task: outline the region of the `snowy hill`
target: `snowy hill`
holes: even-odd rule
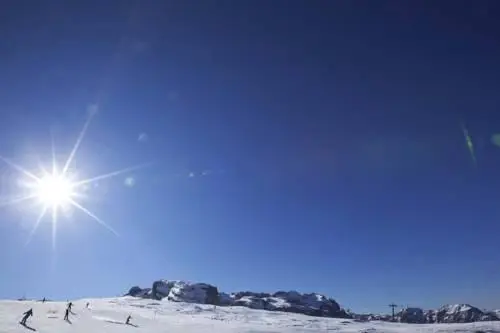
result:
[[[268,293],[242,292],[228,294],[219,292],[216,286],[204,283],[190,283],[183,281],[176,281],[160,280],[154,282],[151,288],[142,289],[136,286],[130,289],[127,295],[158,300],[166,299],[172,301],[205,304],[214,304],[226,306],[242,306],[254,309],[261,309],[273,311],[278,311],[298,313],[316,316],[339,318],[346,318],[350,317],[339,305],[336,301],[320,294],[314,293],[303,294],[296,291],[279,291],[272,294]]]
[[[160,301],[130,297],[104,299],[87,299],[74,301],[73,314],[69,315],[70,323],[63,320],[66,302],[0,301],[0,332],[25,333],[35,330],[39,332],[78,333],[96,332],[109,333],[127,332],[146,333],[197,333],[206,332],[229,333],[307,333],[334,331],[340,333],[362,332],[377,333],[416,333],[429,332],[450,333],[454,332],[467,333],[481,332],[500,333],[500,322],[485,322],[465,324],[442,324],[438,325],[428,324],[416,325],[375,321],[371,322],[360,322],[356,320],[312,317],[299,314],[250,309],[245,307],[215,307],[211,305],[200,305],[191,303]],[[33,307],[34,316],[27,321],[28,327],[21,326],[18,322],[23,312]],[[126,325],[125,320],[128,315],[132,316],[131,325]],[[86,302],[90,302],[90,309],[86,308]]]

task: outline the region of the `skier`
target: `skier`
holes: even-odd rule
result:
[[[45,303],[46,299],[45,296],[42,300],[42,303]]]
[[[131,315],[129,315],[126,320],[126,324],[129,325],[130,323],[130,319],[132,318]]]
[[[65,311],[64,320],[69,321],[69,317],[68,319],[69,315],[69,306]]]
[[[90,304],[88,301],[86,304],[86,308],[89,309],[90,305]]]
[[[70,303],[69,301],[68,306],[69,311],[73,310],[72,309],[72,305],[73,305],[71,301]]]
[[[29,310],[22,314],[24,315],[20,323],[20,324],[25,325],[26,325],[26,320],[31,316],[33,316],[33,312],[32,309]]]

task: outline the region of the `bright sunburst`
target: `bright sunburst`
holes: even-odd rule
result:
[[[74,191],[74,185],[71,180],[63,175],[53,174],[48,174],[36,182],[35,191],[36,195],[43,205],[51,207],[54,209],[64,206],[70,203],[70,201],[76,194]]]
[[[90,114],[71,151],[63,167],[60,170],[55,157],[54,143],[52,141],[52,160],[51,171],[47,172],[42,166],[38,172],[32,172],[4,157],[0,155],[0,159],[21,173],[25,178],[22,183],[27,191],[27,195],[17,195],[12,199],[5,202],[1,202],[0,206],[19,204],[23,203],[29,200],[34,200],[41,205],[41,209],[37,219],[34,223],[26,243],[26,245],[30,242],[34,234],[45,217],[49,215],[52,227],[52,245],[55,249],[56,234],[59,212],[72,207],[84,213],[116,236],[119,234],[110,226],[81,204],[78,200],[85,197],[83,188],[87,185],[100,180],[116,176],[145,166],[147,164],[127,168],[104,174],[91,178],[79,180],[74,173],[71,173],[69,168],[84,137],[91,120],[95,113]]]

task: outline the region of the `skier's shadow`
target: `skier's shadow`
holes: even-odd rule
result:
[[[139,326],[134,324],[128,323],[127,325],[127,323],[111,320],[103,320],[106,322],[115,324],[124,325],[132,326],[138,328]]]
[[[38,331],[32,327],[31,327],[26,324],[21,324],[22,326],[32,331]]]

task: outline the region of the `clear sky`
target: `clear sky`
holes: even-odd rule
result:
[[[224,291],[275,291],[281,289],[325,293],[353,311],[389,311],[388,302],[433,308],[446,303],[467,302],[479,307],[500,308],[500,241],[500,147],[493,145],[492,136],[500,131],[500,84],[499,3],[495,1],[468,2],[398,1],[109,1],[43,1],[4,6],[0,29],[0,155],[34,171],[40,163],[50,168],[52,135],[59,163],[63,164],[88,117],[89,109],[97,109],[70,169],[84,179],[148,161],[151,166],[93,182],[80,203],[119,232],[118,238],[77,208],[58,218],[55,251],[52,247],[51,216],[44,219],[28,245],[24,245],[42,207],[33,200],[7,206],[6,200],[18,194],[21,174],[3,162],[0,222],[0,298],[47,297],[60,299],[119,295],[133,285],[148,286],[157,278],[211,282]],[[468,148],[462,125],[466,127],[476,161]]]

